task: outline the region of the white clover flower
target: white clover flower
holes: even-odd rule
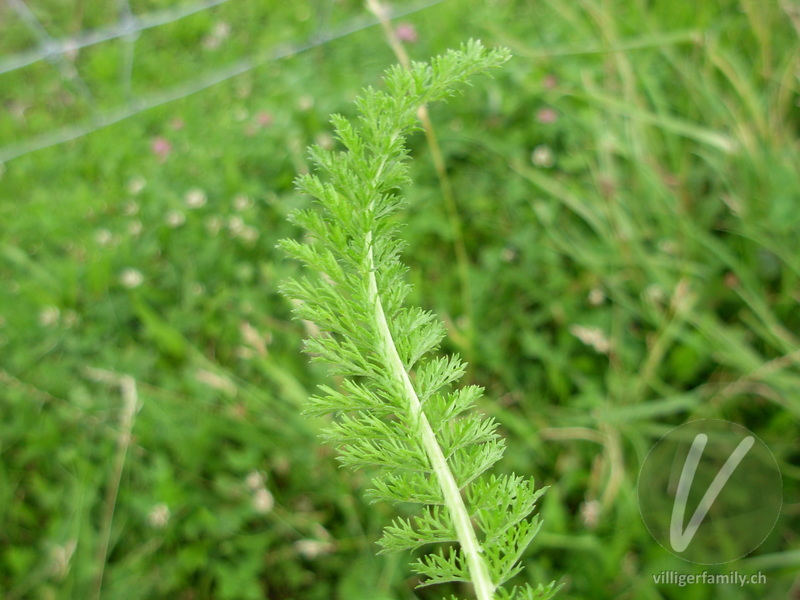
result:
[[[645,298],[651,302],[659,304],[664,302],[666,295],[665,291],[659,284],[653,283],[648,286],[644,291]]]
[[[504,247],[501,253],[501,257],[504,262],[511,262],[515,260],[518,254],[514,248]]]
[[[598,287],[594,287],[596,288],[591,289],[588,296],[588,300],[591,305],[597,306],[603,303],[605,299],[605,295],[602,289]]]
[[[60,317],[60,311],[57,307],[53,306],[46,306],[39,314],[39,322],[41,326],[47,327],[51,327],[57,325],[59,321]]]
[[[217,234],[223,226],[223,222],[220,216],[209,216],[205,223],[206,228],[209,233],[212,237],[217,235]]]
[[[245,480],[247,486],[252,492],[264,486],[264,478],[261,472],[254,470],[248,474]]]
[[[259,236],[259,233],[257,229],[251,226],[245,226],[242,230],[240,235],[243,240],[249,243],[254,243]]]
[[[297,541],[292,545],[296,551],[305,558],[310,560],[322,555],[329,554],[333,549],[333,545],[328,542],[324,542],[317,540],[306,539]]]
[[[195,188],[188,191],[185,196],[185,201],[188,207],[192,209],[201,207],[206,204],[207,200],[206,194],[202,189]]]
[[[212,31],[212,35],[217,38],[221,40],[227,39],[229,37],[231,30],[231,26],[226,22],[217,22],[214,26]]]
[[[219,48],[222,42],[226,40],[230,36],[231,28],[229,24],[225,22],[217,22],[210,33],[202,39],[202,46],[208,50],[215,50]]]
[[[244,211],[252,206],[252,200],[248,196],[243,194],[240,194],[235,197],[233,201],[233,205],[235,210],[240,212]]]
[[[255,511],[261,514],[265,514],[271,511],[274,506],[274,498],[268,490],[262,487],[255,491],[253,495],[252,504]]]
[[[168,522],[171,515],[169,507],[164,503],[156,504],[149,513],[147,518],[150,525],[155,528],[163,528]]]
[[[229,217],[227,225],[231,233],[234,237],[238,236],[243,230],[245,227],[244,221],[238,214],[233,216]]]
[[[312,96],[308,95],[304,95],[299,98],[298,103],[298,108],[304,112],[312,108],[314,104],[314,100]]]
[[[137,202],[133,200],[130,200],[123,205],[123,212],[122,210],[124,216],[131,216],[136,215],[139,211],[139,206]]]
[[[326,132],[323,132],[316,136],[316,142],[322,149],[330,150],[334,148],[335,142],[333,136]]]
[[[555,163],[555,157],[551,148],[546,143],[535,147],[531,155],[531,162],[536,166],[546,168],[552,167]]]
[[[143,228],[141,221],[137,220],[133,220],[128,226],[128,231],[130,235],[134,236],[138,236],[142,232]]]
[[[97,243],[102,246],[105,246],[111,243],[113,239],[112,233],[107,229],[103,228],[96,231],[94,236]]]
[[[172,228],[176,228],[180,226],[185,223],[185,216],[182,212],[175,210],[176,211],[171,211],[167,214],[165,219],[168,226]]]
[[[126,189],[132,195],[138,195],[146,186],[146,181],[143,177],[139,176],[134,176],[128,181]]]
[[[135,288],[142,284],[144,280],[144,277],[142,273],[136,269],[132,268],[125,268],[120,275],[120,283],[125,287],[131,289]]]

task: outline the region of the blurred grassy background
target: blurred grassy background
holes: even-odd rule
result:
[[[510,446],[501,468],[527,474],[550,487],[541,510],[546,525],[525,559],[528,581],[563,580],[565,598],[691,599],[800,598],[800,326],[800,180],[798,176],[800,9],[791,1],[715,0],[690,3],[660,0],[494,1],[466,3],[449,0],[399,19],[411,58],[424,60],[471,37],[510,47],[516,56],[500,74],[432,112],[459,210],[448,214],[423,136],[413,138],[414,176],[405,230],[415,301],[442,314],[451,332],[446,349],[460,351],[471,362],[470,380],[489,389],[483,409],[500,420]],[[81,598],[213,600],[299,599],[393,600],[443,597],[443,588],[414,590],[406,556],[376,556],[375,540],[395,509],[364,503],[367,475],[338,470],[335,455],[315,439],[319,424],[299,418],[299,406],[327,375],[298,352],[304,332],[276,292],[277,282],[297,269],[274,250],[276,239],[294,234],[285,213],[306,201],[291,188],[309,143],[330,144],[329,113],[352,114],[351,99],[395,60],[378,26],[316,44],[369,14],[359,1],[294,2],[239,0],[140,33],[130,57],[124,39],[97,44],[63,58],[0,74],[0,147],[11,152],[44,135],[248,58],[265,64],[199,93],[149,110],[75,140],[8,160],[0,182],[0,595],[4,600]],[[697,418],[725,418],[748,426],[770,446],[783,470],[785,508],[772,534],[753,555],[718,568],[678,561],[654,542],[641,521],[636,501],[637,472],[650,446],[673,426]],[[116,23],[116,5],[79,0],[38,0],[29,7],[52,36],[61,37]],[[764,571],[767,586],[655,585],[651,575],[667,569],[689,572]],[[8,58],[37,42],[6,4],[0,6],[0,56]],[[131,0],[135,15],[180,5],[172,0]],[[313,48],[273,61],[273,52],[309,40]]]

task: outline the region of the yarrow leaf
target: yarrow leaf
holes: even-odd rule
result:
[[[380,466],[368,496],[371,500],[423,504],[418,517],[396,520],[383,532],[381,552],[422,548],[432,544],[445,544],[418,559],[413,568],[426,578],[421,585],[457,581],[470,582],[478,600],[542,600],[555,593],[554,585],[505,590],[500,586],[522,569],[518,560],[539,529],[539,520],[530,516],[541,493],[530,480],[515,476],[479,477],[501,458],[505,446],[494,420],[478,414],[474,406],[484,390],[476,385],[450,389],[465,373],[465,364],[456,356],[433,356],[445,334],[444,326],[431,312],[403,306],[409,292],[396,213],[405,204],[399,190],[409,182],[407,136],[419,128],[417,116],[420,106],[449,97],[472,76],[503,64],[510,56],[506,50],[487,50],[476,40],[425,63],[413,63],[409,70],[394,65],[384,74],[384,89],[367,88],[355,102],[359,115],[354,121],[337,114],[330,119],[342,151],[311,147],[309,154],[315,172],[297,177],[297,189],[315,199],[317,207],[295,211],[289,219],[308,233],[305,241],[281,240],[280,247],[319,277],[294,279],[282,285],[282,292],[293,300],[296,317],[315,323],[321,333],[306,340],[305,350],[344,378],[338,388],[323,385],[304,411],[313,416],[334,415],[323,437],[340,449],[339,461],[354,468]]]

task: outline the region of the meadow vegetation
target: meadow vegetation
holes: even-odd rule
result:
[[[482,3],[440,2],[394,21],[411,59],[426,60],[470,38],[511,49],[513,57],[501,70],[430,114],[453,194],[449,204],[424,134],[411,137],[412,178],[402,219],[412,301],[443,316],[448,331],[443,350],[460,353],[470,364],[465,381],[487,388],[478,408],[498,420],[508,448],[498,471],[525,474],[550,487],[538,510],[545,524],[524,557],[519,583],[561,581],[564,599],[785,598],[800,593],[800,253],[799,11],[790,1],[712,0],[706,2],[498,0]],[[360,1],[277,3],[240,0],[140,33],[129,86],[119,73],[127,52],[122,41],[99,44],[67,58],[92,92],[88,97],[52,63],[0,74],[0,154],[6,157],[34,138],[251,55],[264,64],[191,96],[158,106],[66,143],[17,156],[3,164],[0,189],[0,597],[5,599],[354,600],[432,599],[463,592],[455,585],[416,590],[406,554],[377,555],[376,541],[396,509],[367,501],[368,474],[340,470],[333,451],[318,442],[325,419],[307,421],[299,412],[328,372],[299,353],[309,324],[295,320],[277,285],[300,271],[274,247],[279,239],[301,235],[285,217],[309,201],[292,187],[296,174],[308,171],[307,145],[333,146],[329,114],[353,115],[352,99],[397,60],[379,26],[363,29],[272,61],[274,49],[317,38],[369,13]],[[640,518],[635,489],[640,465],[657,439],[679,423],[698,418],[728,419],[747,426],[771,447],[783,474],[784,509],[774,531],[756,552],[734,563],[710,568],[677,560],[654,541]],[[110,22],[86,0],[46,1],[35,6],[40,22],[58,38]],[[765,586],[659,586],[650,575],[666,570],[764,572]],[[10,56],[36,43],[4,5],[0,10],[0,54]],[[169,7],[167,0],[130,1],[134,13]]]

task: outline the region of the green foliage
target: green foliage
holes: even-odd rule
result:
[[[448,543],[448,547],[418,559],[413,568],[426,578],[423,585],[455,581],[472,582],[479,599],[494,598],[496,589],[521,570],[518,560],[540,528],[538,518],[528,519],[542,490],[535,491],[532,482],[513,476],[477,479],[501,458],[505,443],[496,432],[497,423],[476,413],[474,404],[483,391],[474,385],[450,392],[448,388],[462,377],[466,366],[457,356],[432,357],[444,335],[444,328],[431,313],[402,305],[409,291],[400,257],[403,245],[397,237],[399,226],[393,216],[404,203],[397,190],[409,181],[405,138],[415,127],[419,107],[451,95],[456,84],[509,59],[506,50],[487,51],[473,40],[457,52],[451,51],[427,64],[415,62],[409,70],[396,66],[385,73],[385,92],[369,88],[355,101],[360,115],[354,123],[337,114],[331,120],[344,151],[327,151],[316,145],[309,153],[319,172],[298,177],[298,188],[315,198],[323,210],[297,210],[290,218],[310,234],[308,244],[284,239],[280,247],[321,275],[313,281],[306,278],[286,282],[282,292],[299,302],[294,314],[319,325],[325,334],[306,340],[305,349],[316,359],[330,364],[334,373],[345,377],[340,391],[327,386],[310,402],[309,414],[335,413],[337,417],[324,436],[341,450],[340,462],[351,467],[382,466],[371,495],[374,500],[423,503],[421,514],[413,519],[399,519],[386,529],[380,542],[384,551],[413,550],[429,544]],[[507,598],[533,598],[533,588],[525,587]],[[472,520],[481,535],[477,539]]]
[[[450,218],[422,135],[409,137],[413,176],[402,217],[410,302],[441,315],[448,333],[440,347],[470,360],[463,382],[487,389],[478,407],[498,421],[509,448],[493,471],[533,475],[548,488],[537,509],[545,524],[521,560],[528,582],[564,580],[563,596],[578,600],[762,600],[797,596],[800,464],[797,430],[800,408],[798,223],[797,12],[789,1],[713,0],[704,3],[502,0],[479,3],[441,2],[393,22],[415,27],[418,39],[405,45],[412,58],[432,57],[469,36],[512,49],[515,57],[491,79],[430,111],[455,196],[471,287],[472,317],[467,316]],[[302,202],[291,182],[306,166],[306,145],[330,146],[328,114],[355,116],[354,94],[394,60],[379,28],[371,27],[253,70],[180,101],[171,102],[70,142],[13,159],[0,168],[0,594],[4,600],[93,598],[91,581],[101,566],[98,531],[119,430],[119,392],[86,378],[85,366],[128,373],[137,381],[140,402],[114,513],[101,600],[235,600],[246,595],[287,600],[429,600],[461,593],[461,583],[417,588],[405,553],[376,554],[374,541],[391,519],[412,519],[419,505],[367,504],[364,472],[338,469],[330,447],[315,443],[316,423],[300,418],[299,406],[320,381],[332,385],[322,365],[308,363],[296,350],[305,324],[294,322],[276,284],[297,270],[274,246],[294,231],[284,213]],[[650,576],[663,570],[702,573],[659,547],[643,526],[635,498],[640,463],[657,438],[677,424],[699,418],[726,418],[746,425],[770,446],[783,471],[786,510],[769,539],[751,556],[711,572],[763,570],[766,586],[657,585]],[[328,33],[364,14],[364,2],[238,0],[141,32],[134,45],[133,94],[159,92],[251,54]],[[67,57],[95,94],[95,110],[49,61],[0,75],[0,142],[7,148],[125,102],[126,39],[91,46]],[[27,4],[55,38],[114,23],[118,10],[86,0],[39,0]],[[0,1],[0,49],[5,55],[36,47],[36,39]],[[253,470],[262,473],[275,505],[259,513],[246,480]],[[222,21],[231,33],[216,49],[196,46]],[[135,0],[133,13],[187,4],[180,0]],[[207,204],[190,209],[184,197],[193,187],[205,191]],[[162,503],[170,509],[167,524],[155,528],[149,517]],[[121,284],[128,268],[144,277],[135,289]],[[157,137],[172,144],[169,156],[152,154]],[[399,0],[390,4],[400,11],[420,4]]]

